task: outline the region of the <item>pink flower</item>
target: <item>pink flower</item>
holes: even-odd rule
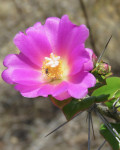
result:
[[[95,77],[89,72],[93,69],[93,64],[91,56],[93,54],[92,50],[85,48],[85,42],[89,35],[89,31],[84,24],[79,26],[72,24],[67,15],[64,15],[61,19],[53,17],[48,18],[43,26],[39,21],[32,27],[28,28],[25,33],[20,32],[16,35],[14,39],[14,43],[20,51],[20,54],[11,54],[6,57],[4,61],[4,65],[8,68],[2,73],[2,77],[7,83],[15,85],[15,89],[19,91],[23,96],[31,98],[41,96],[46,97],[51,94],[54,97],[59,100],[63,100],[72,97],[79,99],[85,97],[88,93],[88,88],[95,86],[96,81]]]

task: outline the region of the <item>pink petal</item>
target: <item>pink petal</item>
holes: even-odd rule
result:
[[[69,83],[62,81],[64,82],[62,82],[59,84],[47,84],[47,83],[43,85],[42,86],[39,91],[40,92],[38,92],[40,96],[48,97],[46,96],[51,95],[54,97],[61,94],[62,93],[67,90],[68,84]]]
[[[64,91],[64,92],[54,97],[56,98],[56,99],[61,101],[67,99],[71,97],[71,95],[66,91]]]
[[[21,95],[28,98],[34,98],[39,96],[38,93],[39,89],[37,89],[27,92],[21,92]]]
[[[41,78],[41,73],[38,71],[27,69],[22,69],[24,68],[20,69],[15,69],[7,76],[10,76],[13,82],[16,83],[22,84],[25,85],[32,85],[41,84],[41,80],[40,76]]]
[[[82,82],[86,76],[87,76],[88,72],[84,72],[83,68],[80,72],[74,75],[69,76],[69,82],[73,83],[74,84],[78,84]]]
[[[96,82],[96,78],[90,73],[88,72],[82,81],[81,84],[85,85],[87,88],[91,88],[91,87],[95,86]]]
[[[83,69],[84,64],[88,62],[90,59],[89,53],[85,50],[84,44],[82,44],[78,46],[69,54],[67,60],[68,58],[68,63],[71,69],[70,70],[70,75],[73,75],[79,72],[80,72],[81,69]]]
[[[80,99],[86,96],[88,92],[88,89],[87,88],[80,85],[74,84],[70,84],[70,86],[68,90],[69,94],[73,97],[77,99]]]
[[[88,91],[88,88],[93,87],[95,85],[96,81],[95,77],[90,73],[86,72],[83,72],[79,73],[72,77],[71,78],[69,85],[68,91],[71,96],[77,98],[82,98],[87,95]]]
[[[58,85],[52,85],[48,84],[44,85],[43,84],[39,85],[40,84],[36,85],[38,84],[34,85],[23,85],[19,84],[15,86],[15,89],[19,91],[20,91],[21,94],[25,97],[31,97],[29,98],[41,96],[48,97],[48,95],[52,95],[54,97],[59,100],[63,100],[71,97],[69,93],[67,91],[67,86],[65,85],[69,85],[67,83],[63,82]]]
[[[93,68],[93,63],[92,59],[93,51],[91,49],[87,48],[85,50],[87,51],[90,57],[90,60],[84,64],[84,69],[87,71],[91,71]]]
[[[89,53],[90,58],[92,59],[93,51],[92,49],[88,48],[84,49]]]
[[[41,95],[39,91],[40,91],[41,88],[42,90],[43,86],[42,84],[30,85],[25,85],[17,84],[15,87],[16,90],[20,91],[21,95],[25,97],[32,98],[40,96],[42,96],[46,97],[49,95],[46,96],[46,95],[42,93]]]
[[[90,58],[89,54],[90,53],[86,51],[85,46],[84,44],[81,44],[79,45],[72,50],[70,54],[69,52],[68,60],[69,58],[69,61],[73,61],[74,60],[78,57],[80,57],[86,59],[87,62]]]
[[[26,85],[19,84],[15,85],[15,90],[20,91],[22,93],[26,93],[30,92],[35,91],[38,89],[39,90],[41,86],[40,84],[36,85],[38,84],[34,85]]]
[[[4,66],[8,67],[17,68],[29,68],[30,69],[31,68],[36,69],[40,69],[40,68],[31,62],[26,56],[21,53],[19,54],[10,54],[6,56],[3,62]]]
[[[69,81],[74,84],[82,84],[89,88],[89,87],[93,87],[96,83],[96,79],[91,73],[83,71],[81,71],[75,75],[71,76],[70,75]]]
[[[44,26],[45,31],[48,39],[51,45],[53,52],[56,48],[57,39],[58,35],[58,31],[60,19],[55,17],[51,17],[47,19]]]
[[[35,64],[39,66],[41,66],[43,60],[45,56],[49,56],[49,55],[51,52],[51,47],[47,38],[44,30],[43,27],[42,27],[38,29],[34,27],[29,27],[31,28],[27,29],[26,33],[27,35],[23,34],[25,33],[20,32],[15,36],[14,41],[15,44],[22,53],[27,57]]]
[[[17,79],[17,74],[15,74],[15,71],[21,69],[19,70],[23,70],[22,74],[20,74],[20,78],[24,79],[23,78],[24,74],[24,70],[25,72],[28,71],[29,71],[28,79],[30,75],[32,75],[31,73],[33,72],[37,72],[37,73],[40,71],[36,71],[41,69],[39,68],[30,61],[27,57],[22,54],[9,54],[9,55],[5,57],[4,62],[3,61],[4,66],[8,67],[9,68],[5,70],[2,74],[3,81],[4,79],[6,82],[10,84],[14,84],[15,82],[14,77],[13,79],[14,75]],[[19,75],[18,73],[18,77],[19,79]],[[40,76],[40,72],[39,75],[37,76]]]
[[[13,73],[13,68],[9,68],[5,70],[4,70],[1,75],[3,80],[9,84],[14,84],[14,82],[11,77],[12,71]]]
[[[40,22],[36,22],[38,23],[35,23],[33,27],[37,29],[39,29],[43,26],[42,25]],[[28,29],[29,29],[29,28],[28,27]]]
[[[55,85],[47,84],[42,86],[39,91],[38,93],[40,97],[41,96],[48,97],[48,95],[52,95],[54,97],[58,100],[64,100],[71,97],[69,93],[67,91],[68,87],[67,89],[68,85],[68,83],[63,81],[64,82],[59,83],[61,84]]]
[[[58,95],[59,95],[65,91],[67,91],[68,85],[68,83],[64,81],[63,80],[60,84],[56,85],[54,85],[54,90],[52,92],[52,96],[54,97]]]
[[[82,57],[82,60],[81,58],[77,58],[75,61],[74,60],[70,66],[70,69],[69,76],[73,75],[81,71],[83,68],[85,61]]]
[[[61,18],[58,32],[57,48],[56,53],[59,55],[64,56],[71,52],[76,46],[77,46],[85,42],[86,39],[88,38],[89,32],[85,25],[83,25],[77,26],[72,23],[69,19],[67,15],[65,15]]]
[[[47,83],[41,87],[38,92],[38,94],[39,96],[48,97],[49,94],[50,96],[54,88],[54,85],[48,84]]]

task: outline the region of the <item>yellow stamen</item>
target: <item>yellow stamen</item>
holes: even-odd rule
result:
[[[52,53],[51,52],[50,57],[45,57],[45,59],[43,63],[42,69],[42,73],[44,78],[44,80],[49,81],[59,80],[62,79],[63,75],[63,63],[60,57],[61,56],[56,56],[56,55]]]

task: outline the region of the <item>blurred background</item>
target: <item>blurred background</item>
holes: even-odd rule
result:
[[[17,49],[13,43],[13,38],[17,32],[22,31],[31,26],[38,21],[42,22],[44,24],[46,18],[52,16],[60,17],[64,14],[68,15],[71,21],[78,25],[82,24],[86,24],[90,28],[91,32],[89,39],[87,40],[86,47],[92,48],[98,56],[99,56],[111,34],[113,34],[112,40],[111,40],[103,58],[108,63],[112,66],[112,68],[114,75],[120,76],[120,0],[54,0],[0,0],[0,73],[5,69],[2,63],[5,56],[11,53],[16,53]],[[19,92],[15,91],[13,86],[5,83],[0,76],[0,150],[59,150],[63,149],[68,150],[87,150],[87,127],[86,118],[87,114],[85,112],[51,135],[46,138],[44,138],[45,135],[65,121],[66,121],[61,111],[56,108],[47,98],[42,98],[30,99],[22,97]],[[96,138],[92,138],[92,150],[96,150],[101,143],[103,142],[103,138],[99,134],[99,130],[100,120],[94,115],[93,119],[94,123],[94,127]],[[107,143],[103,149],[107,150],[111,149]]]

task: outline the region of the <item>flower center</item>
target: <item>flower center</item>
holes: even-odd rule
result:
[[[51,52],[50,57],[45,57],[45,59],[43,63],[42,69],[42,73],[44,78],[44,80],[51,81],[58,80],[62,79],[63,75],[63,64],[61,59],[60,56],[56,56],[56,55],[52,53]]]

